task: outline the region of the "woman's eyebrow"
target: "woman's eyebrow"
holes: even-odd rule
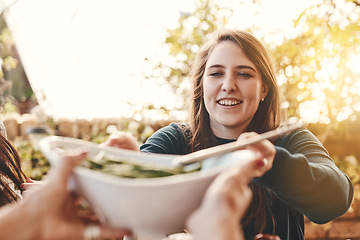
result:
[[[257,72],[256,69],[249,65],[239,65],[235,67],[238,69],[249,69],[255,72]],[[210,66],[209,65],[208,69],[215,68],[224,68],[224,66],[220,64],[215,64]]]
[[[235,68],[244,69],[245,68],[246,69],[250,69],[255,72],[257,72],[256,69],[251,66],[247,65],[239,65]]]
[[[215,68],[224,68],[224,66],[219,64],[215,64],[210,66],[209,65],[208,69]]]

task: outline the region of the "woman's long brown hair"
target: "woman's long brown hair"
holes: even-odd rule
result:
[[[23,172],[21,168],[21,164],[20,157],[16,149],[4,135],[0,134],[0,187],[1,185],[0,194],[0,207],[4,205],[9,203],[14,202],[18,199],[18,195],[11,189],[6,181],[2,176],[9,178],[15,185],[20,191],[22,191],[21,184],[26,181],[26,176]]]
[[[203,78],[206,64],[211,53],[215,46],[224,41],[231,41],[237,44],[249,59],[254,63],[256,67],[261,73],[262,82],[267,86],[268,92],[263,102],[261,102],[255,114],[246,131],[255,131],[259,134],[274,129],[280,125],[280,106],[279,93],[275,75],[275,71],[270,57],[266,50],[259,40],[250,34],[246,32],[238,30],[225,30],[218,31],[215,37],[204,45],[199,52],[196,59],[191,72],[191,78],[193,82],[193,93],[190,126],[192,137],[189,146],[189,151],[196,151],[217,145],[216,138],[211,129],[209,114],[205,107],[203,95]],[[242,220],[242,224],[245,228],[251,222],[255,225],[251,227],[254,235],[263,232],[267,225],[267,216],[272,215],[270,208],[271,200],[267,192],[268,190],[252,182],[251,187],[253,191],[253,200],[246,215]],[[252,240],[254,236],[250,236]]]

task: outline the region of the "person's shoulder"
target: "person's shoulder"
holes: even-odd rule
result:
[[[173,122],[169,124],[168,127],[170,127],[178,129],[188,129],[189,127],[190,126],[186,123],[182,122]]]
[[[306,141],[312,140],[313,141],[319,141],[315,135],[309,130],[305,127],[300,127],[284,135],[277,138],[275,145],[283,145],[289,142]]]
[[[187,136],[189,133],[189,128],[188,124],[180,122],[173,122],[159,129],[156,133],[159,134],[167,134],[176,135]]]
[[[172,123],[157,130],[151,137],[150,136],[147,140],[140,148],[141,151],[146,152],[158,153],[175,154],[187,154],[187,136],[185,132],[186,124],[180,123]]]
[[[186,128],[186,124],[184,123],[173,122],[169,124],[160,128],[158,131],[167,132],[175,132],[180,130]]]
[[[285,136],[285,137],[290,138],[295,138],[293,137],[300,138],[314,138],[314,137],[316,138],[314,134],[308,129],[305,127],[301,127],[292,131],[286,135]]]

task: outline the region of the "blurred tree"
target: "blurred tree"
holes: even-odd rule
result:
[[[337,123],[349,118],[355,120],[356,114],[360,109],[360,49],[359,45],[360,33],[360,6],[356,1],[342,0],[324,0],[320,4],[309,7],[294,21],[294,25],[299,32],[298,37],[291,39],[285,39],[283,43],[272,50],[272,54],[277,65],[279,83],[283,85],[286,99],[283,106],[288,108],[289,115],[299,117],[310,122],[323,122],[329,125],[320,138],[323,142],[332,129],[337,128]]]
[[[298,34],[295,38],[285,39],[281,45],[268,45],[278,70],[278,80],[285,96],[282,107],[287,110],[289,117],[295,117],[303,119],[308,122],[318,122],[327,123],[328,127],[320,137],[323,142],[330,130],[337,127],[337,123],[346,119],[355,119],[358,111],[360,111],[360,66],[360,50],[359,46],[360,32],[360,5],[358,0],[323,0],[320,4],[314,5],[304,10],[302,14],[293,22]],[[166,79],[166,83],[170,84],[182,103],[178,106],[183,108],[188,98],[189,88],[188,74],[195,55],[200,46],[210,33],[217,29],[226,27],[227,21],[232,15],[232,11],[218,6],[215,1],[205,0],[196,0],[197,8],[191,13],[181,13],[178,28],[167,30],[166,44],[169,48],[170,59],[163,59],[156,67],[159,76]],[[259,30],[260,26],[252,26],[248,31]],[[247,1],[246,2],[261,5],[261,1]]]
[[[28,105],[30,101],[32,105],[36,105],[38,103],[34,99],[34,94],[21,64],[12,38],[11,33],[8,28],[5,21],[1,15],[0,20],[0,57],[1,65],[0,94],[0,110],[4,112],[4,106],[8,105],[12,105],[17,107],[17,111],[21,112],[22,108],[20,107],[23,105]]]
[[[188,78],[190,67],[194,60],[195,54],[198,50],[209,34],[213,32],[217,29],[222,28],[226,25],[228,17],[233,12],[229,9],[221,8],[215,1],[207,0],[195,0],[196,8],[193,12],[180,12],[180,16],[178,20],[179,24],[177,28],[167,30],[167,36],[164,43],[168,46],[169,57],[157,63],[151,76],[147,75],[146,78],[158,78],[165,79],[165,83],[170,85],[176,96],[179,96],[178,108],[184,108],[190,90]],[[158,74],[154,76],[154,72]]]

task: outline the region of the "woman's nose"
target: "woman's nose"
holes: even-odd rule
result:
[[[232,92],[236,90],[236,79],[235,77],[231,75],[228,75],[224,77],[223,82],[221,88],[222,91],[228,92]]]

